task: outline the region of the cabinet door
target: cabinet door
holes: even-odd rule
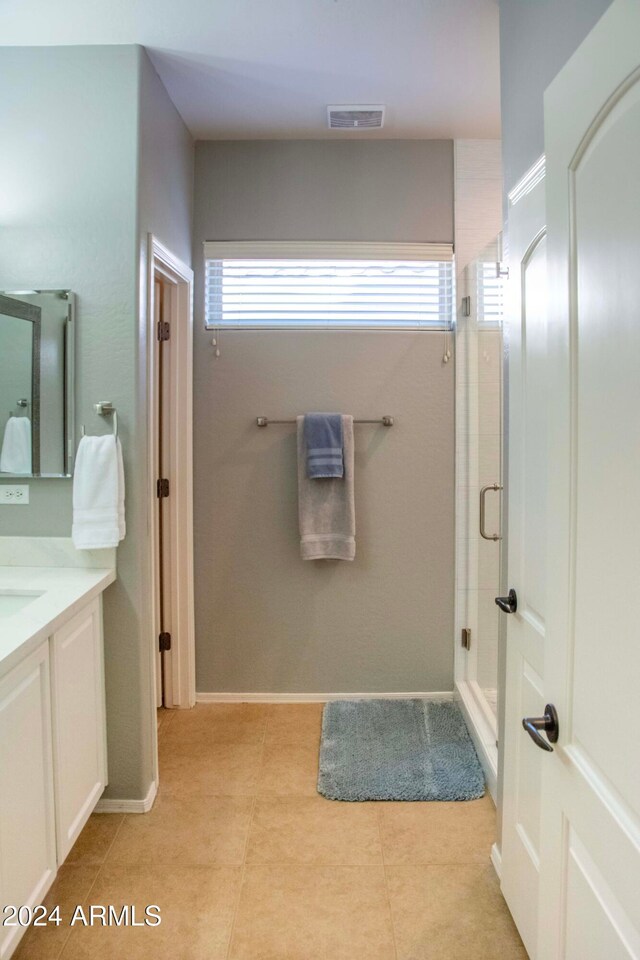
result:
[[[7,905],[32,906],[41,903],[55,876],[56,860],[51,731],[49,665],[49,644],[45,642],[0,681],[0,911]],[[10,956],[25,928],[0,926],[0,960]]]
[[[98,598],[55,632],[51,639],[54,761],[58,863],[62,863],[82,829],[106,786],[105,711],[101,602]]]

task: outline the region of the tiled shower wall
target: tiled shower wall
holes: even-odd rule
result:
[[[502,179],[499,141],[464,140],[455,142],[455,236],[457,287],[456,372],[456,609],[455,624],[456,680],[477,680],[481,688],[491,691],[497,686],[498,614],[494,599],[499,581],[500,543],[481,539],[479,532],[479,493],[483,485],[501,481],[501,413],[502,333],[496,327],[480,329],[477,321],[476,266],[478,260],[499,260],[497,239],[501,229]],[[487,494],[486,525],[489,533],[500,532],[500,496],[492,491]],[[471,629],[471,649],[467,653],[460,645],[461,630],[465,627]],[[464,296],[471,296],[471,315],[462,316],[461,303]]]

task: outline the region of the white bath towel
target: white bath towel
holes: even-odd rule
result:
[[[97,549],[114,547],[124,538],[126,530],[124,504],[125,495],[121,442],[112,435],[101,436],[84,436],[80,442],[75,463],[73,483],[73,513],[72,538],[76,549]]]
[[[30,475],[32,471],[32,447],[31,424],[29,417],[20,417],[10,416],[6,424],[3,439],[2,448],[0,454],[0,471],[5,473]]]
[[[297,417],[298,502],[301,556],[304,560],[327,559],[351,560],[355,558],[354,450],[353,427],[353,416],[343,415],[343,440],[344,474],[342,478],[308,479],[307,474],[307,453],[304,432],[304,417]]]

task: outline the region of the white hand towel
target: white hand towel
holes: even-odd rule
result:
[[[121,443],[112,435],[83,437],[78,447],[73,480],[73,514],[72,537],[76,549],[97,549],[114,547],[125,537],[124,488],[124,478]]]
[[[6,423],[0,457],[0,472],[16,474],[32,474],[32,452],[31,423],[28,417],[17,417],[11,416]]]
[[[307,475],[307,452],[304,431],[304,417],[297,417],[298,489],[300,541],[301,555],[304,560],[331,559],[350,561],[355,558],[354,448],[352,416],[342,415],[344,474],[342,478],[309,479]]]

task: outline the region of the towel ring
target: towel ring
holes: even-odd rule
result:
[[[118,439],[118,425],[117,410],[111,401],[102,401],[94,404],[94,409],[99,416],[113,416],[113,434],[116,440]],[[84,425],[81,426],[81,434],[84,438],[86,434]]]

